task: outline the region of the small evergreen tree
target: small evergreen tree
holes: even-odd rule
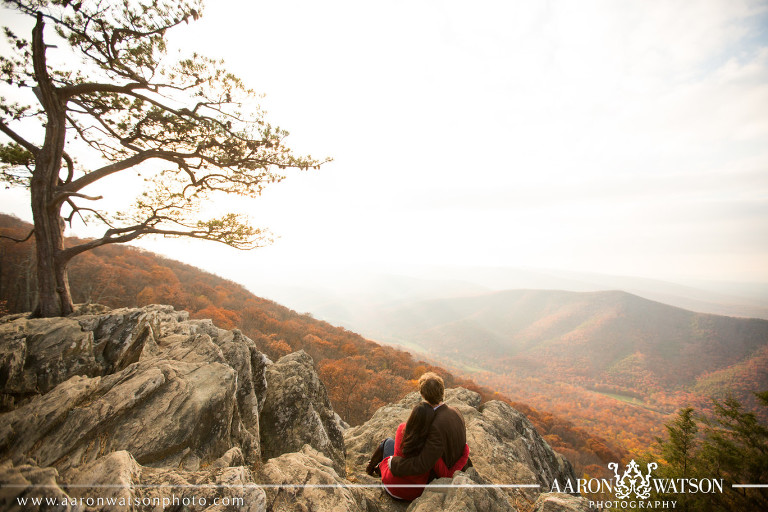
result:
[[[714,399],[714,417],[703,419],[704,429],[701,436],[691,407],[680,409],[677,417],[665,426],[668,434],[668,439],[657,438],[661,464],[654,477],[663,479],[696,478],[723,479],[724,493],[663,494],[653,493],[651,500],[677,501],[676,510],[701,512],[762,511],[768,510],[768,488],[753,486],[768,485],[768,426],[760,423],[755,412],[743,410],[742,403],[730,397],[720,402]],[[768,391],[756,394],[762,406],[768,406]]]
[[[669,441],[662,444],[662,456],[673,470],[677,478],[688,478],[693,471],[694,467],[695,454],[697,442],[696,437],[698,430],[693,414],[694,410],[691,406],[680,410],[676,419],[665,425],[667,431],[669,436]]]
[[[763,511],[768,510],[768,488],[734,487],[732,485],[768,485],[768,426],[760,423],[755,413],[743,410],[742,404],[730,396],[721,403],[714,400],[715,418],[706,421],[706,435],[701,449],[702,457],[706,464],[706,471],[709,477],[723,478],[728,492],[715,496],[716,510],[748,510]],[[755,394],[763,407],[768,406],[768,391]]]
[[[681,408],[675,419],[665,425],[668,436],[667,440],[657,438],[663,462],[656,474],[656,478],[671,479],[687,479],[697,474],[699,467],[698,452],[697,448],[699,443],[697,439],[698,428],[692,407]],[[700,496],[694,495],[656,493],[652,498],[667,501],[677,501],[677,508],[686,512],[704,510],[704,505]]]

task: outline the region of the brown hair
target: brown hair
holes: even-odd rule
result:
[[[427,372],[420,377],[418,383],[421,396],[428,402],[433,405],[438,405],[444,400],[444,381],[440,376],[432,372]]]
[[[401,449],[404,457],[412,457],[420,454],[425,443],[435,414],[433,407],[426,402],[422,402],[414,408],[406,423]]]

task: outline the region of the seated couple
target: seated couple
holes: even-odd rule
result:
[[[394,439],[388,438],[381,443],[374,453],[366,470],[368,474],[380,473],[385,488],[389,494],[398,499],[413,500],[422,494],[425,485],[434,478],[452,477],[454,473],[471,466],[463,417],[459,411],[444,404],[444,384],[442,378],[432,372],[423,374],[419,380],[419,389],[422,397],[425,401],[414,407],[407,422],[399,425]]]

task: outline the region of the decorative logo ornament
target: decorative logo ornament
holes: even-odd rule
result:
[[[624,474],[620,477],[618,469],[620,464],[613,462],[608,464],[609,469],[613,470],[616,480],[616,484],[614,488],[616,497],[622,500],[630,498],[633,494],[637,499],[644,500],[650,498],[651,488],[650,481],[652,471],[658,468],[658,463],[652,462],[647,464],[647,473],[644,477],[639,466],[633,459],[627,466]]]

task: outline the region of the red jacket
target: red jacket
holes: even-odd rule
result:
[[[394,497],[410,501],[415,499],[423,493],[424,487],[429,480],[430,472],[423,473],[423,474],[400,477],[395,476],[391,471],[389,465],[390,457],[386,457],[380,464],[381,477],[387,491]],[[442,458],[439,458],[432,469],[438,478],[452,477],[455,472],[463,469],[467,462],[469,457],[469,447],[465,444],[464,451],[462,455],[456,463],[450,468],[448,468]],[[401,423],[397,430],[395,440],[395,456],[403,457],[402,448],[402,442],[405,430],[405,423]],[[398,485],[414,485],[414,487],[395,487]]]

